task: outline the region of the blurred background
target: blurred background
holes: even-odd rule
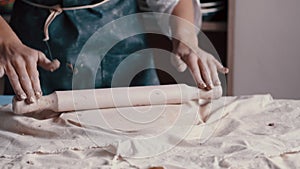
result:
[[[298,8],[300,5],[300,0],[253,0],[249,1],[229,0],[223,2],[223,8],[214,7],[216,12],[206,14],[204,8],[204,31],[209,33],[207,34],[215,45],[222,59],[227,65],[231,69],[231,73],[227,76],[228,88],[228,95],[235,95],[264,94],[269,93],[275,98],[281,98],[300,99],[300,92],[299,88],[300,84],[300,56],[299,52],[300,46],[300,19],[299,21],[300,11]],[[208,25],[223,24],[227,23],[226,38],[226,46],[224,40],[224,34],[215,32],[210,30]],[[201,0],[202,4],[217,3],[222,1]],[[227,50],[222,49],[222,45],[226,48]]]
[[[300,99],[300,92],[299,88],[300,84],[300,57],[299,53],[300,45],[300,22],[299,20],[300,12],[299,8],[300,4],[300,0],[253,0],[249,1],[229,0],[230,12],[228,29],[230,29],[228,50],[229,49],[227,62],[232,71],[229,77],[230,93],[234,95],[238,95],[267,93],[271,93],[274,98],[289,98]]]
[[[288,99],[300,99],[300,92],[299,88],[300,84],[300,57],[299,53],[300,45],[300,22],[299,20],[300,12],[299,8],[300,4],[300,0],[253,0],[249,1],[235,0],[201,0],[201,9],[203,16],[202,30],[214,45],[219,56],[223,64],[231,69],[230,73],[226,78],[227,84],[224,89],[227,95],[240,95],[263,94],[269,93],[275,98]],[[166,37],[162,37],[158,35],[151,35],[149,39],[153,47],[161,48],[171,50],[171,44]],[[14,0],[0,0],[0,14],[8,20]],[[173,83],[173,79],[164,72],[159,72],[160,78],[163,84]],[[0,93],[2,92],[3,84],[0,84]]]

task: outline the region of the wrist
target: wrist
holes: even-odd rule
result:
[[[174,43],[177,44],[184,44],[189,47],[191,48],[198,47],[198,38],[196,33],[181,33],[175,32],[177,33],[173,34],[173,38],[172,39],[174,45]]]

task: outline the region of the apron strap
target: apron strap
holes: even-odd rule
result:
[[[49,34],[49,27],[53,20],[60,14],[64,11],[72,10],[87,9],[93,8],[101,5],[111,0],[104,0],[100,2],[94,4],[88,5],[79,6],[69,7],[63,7],[62,9],[61,5],[57,4],[59,5],[49,6],[40,4],[32,2],[28,0],[21,0],[24,2],[29,5],[40,8],[47,9],[51,12],[50,13],[45,22],[44,27],[44,37],[43,41],[47,41],[50,39]]]

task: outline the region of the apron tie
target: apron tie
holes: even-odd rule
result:
[[[59,5],[49,6],[36,3],[26,0],[21,0],[24,2],[29,5],[40,8],[47,9],[51,12],[50,13],[46,20],[44,24],[44,37],[43,41],[47,41],[50,39],[49,34],[49,27],[50,25],[56,17],[64,11],[72,10],[87,9],[93,8],[101,5],[109,1],[110,0],[104,0],[100,2],[94,4],[88,5],[79,6],[69,7],[63,7],[62,9],[61,5],[57,4]]]

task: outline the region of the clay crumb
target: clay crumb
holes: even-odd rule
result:
[[[34,163],[31,161],[26,161],[27,164],[33,165]]]
[[[72,148],[72,150],[76,151],[80,151],[79,150],[78,148]]]

